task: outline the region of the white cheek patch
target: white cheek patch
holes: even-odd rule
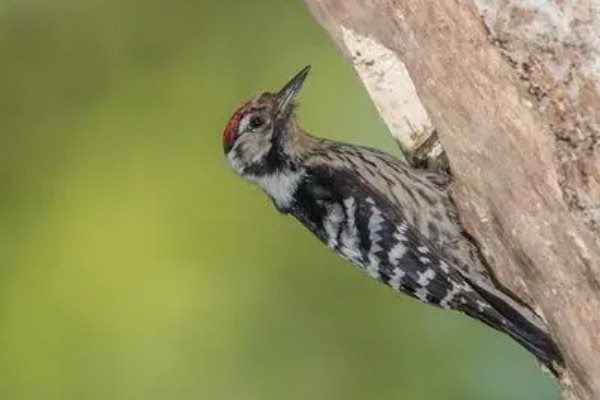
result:
[[[260,164],[271,150],[272,146],[272,130],[267,131],[263,130],[251,131],[249,125],[252,115],[246,115],[240,122],[238,129],[238,137],[229,153],[230,154],[234,153],[238,160],[238,166],[243,166],[247,167],[253,164]],[[243,168],[236,168],[235,171],[240,174],[243,172]],[[228,156],[229,162],[232,158]]]
[[[254,152],[254,156],[251,161],[251,163],[258,163],[264,159],[270,151],[272,146],[271,139],[272,134],[265,135],[261,133],[261,137],[256,137],[254,143],[256,146],[256,151]]]
[[[237,152],[234,147],[227,155],[227,160],[230,167],[233,171],[240,175],[242,175],[243,171],[243,165],[240,159],[237,155]]]

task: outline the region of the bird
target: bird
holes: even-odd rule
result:
[[[476,247],[462,226],[449,191],[449,176],[442,169],[429,167],[409,160],[423,160],[422,154],[403,151],[410,156],[402,159],[372,148],[334,141],[309,134],[300,125],[296,116],[297,98],[310,69],[307,65],[277,92],[264,92],[247,101],[233,113],[223,132],[223,148],[227,164],[236,174],[262,189],[280,213],[292,216],[330,249],[372,277],[397,291],[425,303],[445,309],[461,312],[509,336],[534,355],[545,368],[556,376],[564,362],[560,351],[543,320],[525,304],[498,284],[488,270]]]

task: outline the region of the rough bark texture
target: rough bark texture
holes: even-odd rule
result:
[[[353,64],[394,136],[408,148],[420,143],[435,127],[449,158],[455,182],[453,193],[466,228],[474,236],[497,278],[540,312],[546,319],[566,358],[567,369],[561,378],[566,397],[600,400],[600,0],[562,2],[538,0],[305,0],[318,21],[326,28],[340,49]]]

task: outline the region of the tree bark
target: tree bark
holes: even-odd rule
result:
[[[559,379],[566,397],[600,400],[600,0],[576,0],[569,2],[505,0],[305,0],[316,18],[327,30],[342,52],[353,65],[393,135],[406,147],[413,148],[427,138],[435,127],[449,159],[454,180],[453,195],[466,228],[475,239],[497,279],[527,302],[545,318],[566,359],[567,368]]]

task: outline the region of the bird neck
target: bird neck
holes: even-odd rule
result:
[[[284,126],[280,135],[281,140],[279,144],[281,151],[289,161],[291,165],[298,167],[304,164],[306,159],[319,144],[322,140],[311,135],[300,126],[296,119],[293,116]]]

